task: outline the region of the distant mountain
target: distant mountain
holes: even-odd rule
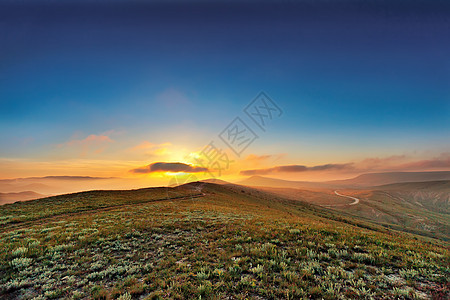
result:
[[[110,179],[114,179],[117,177],[101,177],[83,176],[47,176],[43,177],[32,177],[28,179],[43,179],[62,180],[97,180]]]
[[[47,176],[43,177],[30,177],[22,178],[0,179],[0,193],[14,193],[28,191],[34,191],[38,193],[49,195],[50,194],[58,194],[90,189],[108,188],[110,185],[110,181],[116,180],[118,178],[110,177],[73,176]]]
[[[53,192],[51,191],[56,189],[55,188],[51,186],[41,183],[27,183],[25,182],[13,184],[9,183],[4,183],[0,181],[0,192],[9,193],[16,193],[26,191],[37,191],[40,193],[48,194]]]
[[[249,186],[264,187],[291,188],[309,189],[307,188],[338,188],[347,187],[351,188],[360,187],[373,187],[390,184],[413,182],[422,182],[450,180],[450,171],[438,171],[434,172],[395,172],[371,173],[363,174],[350,179],[321,182],[293,181],[279,179],[260,176],[253,176],[235,183]]]
[[[450,192],[450,180],[442,180],[438,181],[415,182],[413,182],[396,183],[378,186],[375,186],[374,189],[387,190],[432,190],[445,191]]]
[[[293,181],[278,179],[259,176],[253,176],[235,183],[242,185],[260,187],[266,187],[289,188],[326,188],[330,186],[325,183],[316,182],[298,181]]]
[[[201,180],[201,182],[211,183],[215,184],[219,184],[223,185],[226,184],[230,184],[232,183],[223,180],[212,178],[209,179]]]
[[[95,180],[108,179],[112,179],[115,177],[101,177],[81,176],[46,176],[42,177],[30,177],[20,178],[4,179],[0,179],[0,183],[9,183],[28,182],[32,181],[53,180]]]
[[[0,193],[0,205],[17,202],[18,201],[24,201],[37,199],[46,197],[46,195],[44,195],[31,191],[23,191],[25,192],[11,193]]]
[[[348,187],[356,186],[367,187],[383,185],[396,183],[415,182],[437,181],[444,180],[450,180],[450,171],[438,171],[434,172],[394,172],[372,173],[363,174],[351,179],[341,180],[328,181],[327,184],[341,186],[350,186]]]

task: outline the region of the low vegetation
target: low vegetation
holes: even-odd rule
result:
[[[180,196],[162,200],[163,191],[156,189],[154,194],[141,190],[121,193],[95,192],[67,195],[34,201],[29,204],[11,204],[2,210],[3,217],[8,216],[15,222],[5,221],[0,234],[0,297],[28,299],[186,299],[297,299],[301,298],[328,299],[443,299],[449,296],[449,248],[416,239],[406,234],[373,230],[331,219],[300,202],[289,202],[264,193],[238,187],[204,184],[201,194],[191,197],[192,189],[180,190]],[[53,210],[49,212],[49,201],[53,201]]]

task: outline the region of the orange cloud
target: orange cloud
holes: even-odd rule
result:
[[[407,159],[407,155],[394,155],[382,158],[376,157],[371,158],[367,158],[359,162],[358,163],[359,168],[361,168],[370,169],[383,167],[384,168],[393,166],[397,165],[402,162],[403,162]]]
[[[149,149],[156,146],[156,145],[147,141],[143,141],[143,142],[139,144],[134,147],[130,148],[131,151],[138,151],[142,150]]]
[[[432,158],[433,159],[415,161],[402,164],[398,166],[400,169],[419,170],[441,169],[450,169],[450,153],[443,153],[440,157]]]
[[[155,156],[153,155],[160,156],[168,153],[168,147],[172,145],[172,144],[168,142],[159,144],[155,144],[148,141],[143,141],[143,142],[129,149],[130,151],[135,152],[145,152],[146,155],[151,156]]]
[[[267,160],[272,157],[274,156],[272,155],[261,155],[249,154],[245,159],[245,160],[255,162],[255,161],[258,162]]]
[[[97,154],[102,153],[106,148],[108,144],[114,142],[109,136],[105,135],[98,135],[92,134],[83,139],[75,139],[62,144],[57,145],[60,147],[68,147],[77,149],[80,148],[81,150],[81,155],[85,155],[92,151]]]
[[[365,159],[360,162],[356,163],[358,169],[365,171],[369,170],[394,171],[400,171],[417,170],[422,171],[431,170],[435,170],[450,169],[450,153],[442,153],[440,156],[427,159],[414,160],[405,155],[399,155],[391,156],[384,158],[369,158]]]
[[[112,142],[112,141],[108,136],[104,135],[96,135],[92,134],[90,135],[84,139],[80,140],[73,140],[66,143],[66,145],[70,146],[75,145],[83,144],[96,143],[108,142]]]
[[[440,156],[429,159],[413,160],[405,155],[396,155],[383,158],[367,158],[358,162],[338,163],[331,163],[309,167],[302,165],[285,165],[256,169],[249,169],[240,171],[240,175],[248,176],[255,175],[264,175],[278,173],[302,173],[314,171],[334,171],[346,173],[361,173],[377,171],[417,171],[440,170],[446,170],[450,169],[450,153],[442,153]]]
[[[271,161],[271,163],[273,163],[278,160],[286,156],[287,155],[283,153],[281,154],[273,154],[263,155],[249,154],[244,160],[244,161],[254,165],[261,164],[265,162]]]

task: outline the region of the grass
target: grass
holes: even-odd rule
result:
[[[67,298],[78,299],[276,299],[350,299],[361,298],[392,299],[396,297],[406,299],[448,297],[449,255],[447,247],[413,239],[409,235],[392,232],[377,231],[334,220],[302,203],[286,201],[261,192],[237,187],[206,184],[203,188],[204,197],[152,202],[146,200],[159,198],[161,194],[141,196],[123,192],[124,197],[101,192],[60,196],[54,206],[55,213],[36,216],[36,209],[48,206],[52,198],[36,201],[29,205],[15,204],[9,206],[6,213],[16,218],[14,211],[20,212],[19,223],[7,223],[0,232],[0,297],[30,299],[38,297],[49,299]],[[101,209],[70,214],[72,207],[77,208],[85,195],[92,195],[82,201],[84,207],[98,207]],[[106,197],[115,197],[115,201],[107,202]],[[111,209],[104,210],[105,205],[111,205]]]

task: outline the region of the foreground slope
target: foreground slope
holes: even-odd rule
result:
[[[151,189],[115,192],[103,191],[80,193],[3,206],[1,212],[3,223],[0,235],[0,297],[29,299],[38,296],[49,298],[106,298],[193,299],[206,298],[221,299],[364,298],[388,299],[399,298],[444,298],[448,296],[449,258],[448,248],[415,239],[411,236],[343,218],[301,202],[288,200],[260,191],[236,185],[221,185],[206,183],[193,183],[174,189]]]

